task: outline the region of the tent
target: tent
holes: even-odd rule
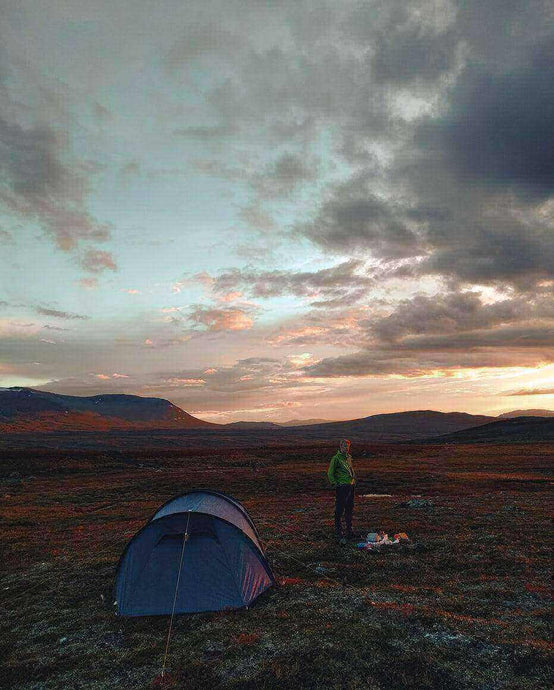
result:
[[[173,613],[188,613],[246,607],[276,581],[261,547],[257,531],[248,513],[236,499],[219,492],[199,488],[172,498],[158,509],[151,519],[128,543],[118,565],[115,588],[117,613],[124,616],[167,615]]]

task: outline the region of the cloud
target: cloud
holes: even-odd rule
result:
[[[243,295],[243,293],[239,291],[233,291],[217,296],[218,301],[225,303],[229,303],[234,302],[241,299]]]
[[[522,320],[537,314],[531,303],[522,298],[503,299],[490,304],[484,304],[479,293],[475,292],[452,293],[429,295],[421,294],[399,302],[391,314],[368,322],[369,331],[381,341],[394,341],[407,335],[436,334],[449,334],[461,331],[493,326],[499,324]]]
[[[554,388],[535,388],[533,389],[521,389],[516,391],[510,392],[504,392],[500,395],[505,396],[522,396],[545,395],[554,395]]]
[[[62,319],[71,320],[87,320],[91,317],[87,316],[78,314],[45,307],[36,307],[35,312],[40,315],[49,316]]]
[[[234,131],[232,127],[224,126],[189,126],[182,128],[178,128],[174,130],[174,134],[185,138],[198,139],[203,141],[218,140],[221,138],[231,136]]]
[[[203,380],[203,388],[209,391],[223,393],[235,393],[249,391],[258,391],[285,388],[298,385],[296,371],[299,367],[293,363],[275,358],[259,357],[239,359],[234,365],[209,369],[211,374],[195,370],[189,370],[173,374],[171,378],[178,380],[182,379]]]
[[[317,310],[304,315],[301,319],[295,319],[288,323],[283,324],[266,338],[266,342],[274,347],[285,346],[321,346],[329,345],[339,348],[350,348],[358,345],[365,340],[367,336],[361,324],[363,320],[362,314],[368,316],[362,309],[353,309],[349,311],[339,311],[328,313]]]
[[[68,143],[50,126],[25,127],[0,115],[0,170],[4,182],[0,186],[0,200],[10,213],[28,220],[36,220],[54,240],[57,246],[64,251],[72,250],[83,241],[103,242],[109,238],[110,230],[108,225],[97,221],[86,209],[85,202],[89,185],[85,166],[74,164],[70,166],[63,161],[62,154]]]
[[[409,12],[403,9],[408,23],[399,22],[398,12],[393,16],[394,22],[378,33],[375,43],[375,51],[371,62],[372,74],[377,83],[393,84],[401,86],[409,85],[414,82],[433,82],[455,68],[457,53],[457,36],[453,29],[439,32],[410,20]]]
[[[325,358],[303,370],[306,376],[316,378],[401,376],[405,377],[448,376],[459,370],[516,367],[537,367],[554,362],[551,345],[552,332],[549,343],[544,337],[526,344],[512,340],[511,344],[495,342],[476,336],[463,338],[449,342],[444,338],[426,342],[412,343],[404,349],[369,349],[342,356]]]
[[[184,387],[193,386],[202,386],[207,382],[203,379],[199,378],[186,378],[173,377],[164,379],[164,383],[168,384],[171,387],[177,387],[186,386]]]
[[[269,231],[274,229],[276,224],[272,216],[257,204],[251,204],[253,205],[246,206],[241,209],[238,217],[249,226],[255,229],[265,231]]]
[[[416,257],[426,253],[421,239],[403,216],[403,211],[399,202],[381,197],[372,192],[366,175],[357,174],[346,182],[338,184],[331,192],[323,203],[312,221],[297,226],[296,233],[304,235],[323,248],[339,252],[356,252],[360,250],[370,251],[371,256],[387,260],[394,260],[406,257]]]
[[[254,322],[252,316],[243,309],[233,308],[223,309],[203,307],[198,307],[189,314],[188,319],[196,324],[205,326],[208,331],[236,331],[247,330],[252,328]]]
[[[113,271],[117,270],[117,266],[111,253],[101,250],[87,250],[81,259],[81,266],[85,269],[92,272],[97,273],[107,270],[111,270]]]
[[[459,177],[509,190],[528,198],[544,199],[554,194],[554,182],[552,178],[552,152],[554,145],[551,123],[554,116],[554,97],[549,87],[554,81],[554,41],[550,36],[547,41],[534,49],[527,63],[518,68],[500,74],[478,63],[469,63],[456,82],[450,94],[448,111],[444,116],[420,126],[418,134],[420,145],[443,152]]]
[[[203,58],[209,59],[215,55],[222,56],[231,56],[244,47],[244,43],[241,36],[225,26],[220,20],[216,20],[212,17],[205,17],[199,12],[193,21],[189,20],[185,25],[180,36],[171,46],[165,58],[165,64],[171,71],[180,68],[196,60]]]
[[[318,306],[331,307],[334,299],[336,302],[335,306],[344,306],[349,303],[354,303],[363,297],[368,288],[374,285],[374,281],[365,271],[364,263],[360,260],[352,259],[328,268],[312,271],[297,271],[282,269],[267,271],[259,271],[251,269],[236,269],[221,273],[213,281],[212,288],[215,294],[226,294],[239,288],[253,298],[267,298],[288,295],[315,300],[324,300],[313,302]]]
[[[83,288],[88,289],[93,289],[97,288],[98,284],[98,280],[95,278],[84,278],[80,279],[79,283]]]
[[[61,141],[54,131],[46,127],[24,128],[16,123],[11,123],[0,117],[0,139],[2,146],[0,157],[0,165],[9,187],[14,194],[23,198],[35,199],[55,196],[63,192],[64,187],[67,183],[67,172],[58,157]]]
[[[554,263],[552,155],[552,14],[548,2],[504,0],[385,0],[308,3],[215,2],[186,4],[170,14],[135,12],[129,3],[101,25],[90,21],[90,11],[78,2],[70,10],[51,7],[47,24],[28,21],[33,13],[18,13],[14,37],[4,36],[14,56],[3,74],[12,74],[8,96],[0,107],[0,197],[9,214],[19,216],[24,233],[32,233],[37,222],[61,250],[72,251],[92,275],[116,268],[114,256],[99,251],[112,229],[94,216],[112,202],[111,178],[127,193],[130,181],[148,183],[155,202],[160,174],[183,189],[183,199],[190,197],[189,181],[201,172],[226,181],[195,180],[194,209],[210,196],[230,233],[204,264],[214,275],[202,278],[206,303],[181,308],[137,327],[130,317],[119,333],[101,334],[83,322],[55,347],[37,346],[41,325],[5,327],[8,355],[32,371],[36,359],[50,376],[77,377],[84,360],[111,380],[90,379],[89,386],[124,386],[111,374],[130,354],[160,372],[168,349],[194,337],[178,354],[191,363],[186,371],[145,374],[133,386],[172,387],[186,400],[200,400],[255,409],[261,395],[335,384],[314,382],[315,376],[455,376],[457,368],[532,366],[551,359],[552,329],[546,304]],[[160,59],[147,61],[147,82],[157,86],[139,108],[123,99],[108,116],[98,98],[108,83],[126,83],[137,70],[137,35],[146,37],[139,48]],[[59,50],[66,54],[67,22],[74,24],[84,47],[94,42],[98,50],[82,50],[75,60],[58,62]],[[242,360],[231,367],[220,366],[239,343],[249,353],[271,352],[275,360]],[[104,167],[77,159],[83,150],[102,159],[106,174],[94,198],[93,180]],[[275,300],[269,328],[248,300]],[[228,248],[247,264],[225,271],[218,263]],[[173,284],[176,294],[201,280],[192,264],[190,276]],[[142,141],[144,161],[125,148],[130,140]],[[57,80],[55,89],[45,96],[44,79]],[[83,288],[97,287],[96,276],[82,279]],[[290,309],[296,317],[278,321],[281,309]],[[133,208],[136,193],[117,198]],[[154,207],[174,211],[160,196]],[[109,129],[120,144],[110,152]],[[159,167],[151,173],[144,166],[153,158]],[[84,109],[79,101],[85,92],[91,96]],[[19,246],[15,226],[6,226]],[[210,222],[206,234],[220,231]],[[165,190],[177,199],[179,188]],[[196,226],[194,212],[185,221]],[[305,349],[314,359],[301,360]],[[220,346],[222,358],[210,354]],[[127,137],[130,122],[136,137]]]
[[[519,295],[486,303],[477,292],[427,295],[421,294],[399,302],[389,314],[365,317],[359,313],[356,317],[357,341],[364,346],[356,352],[336,357],[328,357],[306,368],[306,374],[313,377],[376,376],[395,374],[418,376],[441,370],[506,366],[537,366],[554,361],[554,322],[549,302],[545,299],[528,300]]]
[[[302,185],[317,178],[318,161],[308,156],[290,152],[284,152],[275,161],[267,165],[263,171],[254,175],[251,179],[251,184],[259,197],[268,199],[286,196],[290,195]]]

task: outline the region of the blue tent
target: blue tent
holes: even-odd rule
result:
[[[129,542],[119,562],[116,579],[115,592],[117,613],[125,616],[170,615],[175,601],[175,613],[188,613],[246,607],[275,582],[273,574],[265,558],[255,526],[243,506],[229,495],[200,488],[171,499],[160,508],[151,519]]]

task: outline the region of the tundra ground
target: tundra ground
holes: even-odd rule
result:
[[[111,594],[116,564],[127,541],[169,497],[195,487],[208,487],[230,493],[243,502],[256,523],[280,585],[268,591],[249,610],[179,616],[174,625],[165,685],[180,688],[281,688],[394,689],[423,688],[540,690],[551,686],[552,645],[549,640],[551,563],[549,498],[553,445],[484,446],[358,445],[352,448],[358,476],[355,528],[360,534],[378,530],[408,532],[412,544],[371,553],[337,545],[332,538],[333,495],[325,483],[326,464],[334,448],[324,444],[305,446],[156,453],[147,455],[5,453],[0,462],[3,559],[0,686],[25,690],[48,688],[157,688],[169,622],[166,617],[125,619],[114,616]],[[426,500],[410,502],[415,495]]]

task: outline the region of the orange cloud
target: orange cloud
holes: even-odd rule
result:
[[[237,331],[250,329],[253,325],[253,318],[241,309],[219,309],[199,308],[189,316],[192,320],[207,327],[211,331],[221,331],[226,330],[233,331]]]
[[[221,296],[217,298],[220,302],[229,303],[235,301],[239,299],[243,296],[243,293],[239,291],[232,291]]]

